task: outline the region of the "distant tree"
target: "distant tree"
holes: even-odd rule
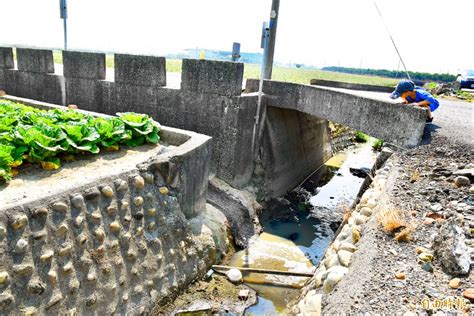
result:
[[[328,67],[323,67],[322,70],[354,74],[367,75],[372,75],[393,78],[401,78],[406,77],[405,72],[401,71],[388,70],[384,69],[368,69],[356,68],[333,66]],[[409,71],[410,76],[413,80],[424,81],[447,82],[451,82],[455,80],[456,76],[445,73],[435,73],[413,72]]]

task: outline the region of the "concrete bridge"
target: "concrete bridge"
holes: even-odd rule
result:
[[[275,107],[294,110],[329,120],[349,127],[390,143],[405,147],[413,147],[419,144],[422,138],[426,115],[423,109],[409,107],[389,101],[388,96],[386,100],[374,99],[361,96],[356,93],[342,89],[338,89],[273,81],[265,81],[263,87],[266,106]],[[253,92],[258,91],[258,80],[249,80],[247,84],[246,92]]]
[[[64,51],[62,73],[55,71],[52,51],[23,48],[16,48],[17,62],[13,62],[13,48],[0,47],[0,89],[11,95],[57,104],[76,104],[82,109],[109,114],[127,111],[147,113],[164,125],[195,131],[213,137],[213,154],[211,169],[214,174],[236,187],[256,186],[264,197],[278,196],[295,186],[308,175],[322,165],[331,153],[327,124],[328,119],[400,146],[407,147],[416,146],[421,139],[425,118],[424,110],[394,104],[386,101],[367,98],[329,88],[270,81],[266,81],[263,88],[264,96],[262,104],[265,115],[259,124],[255,148],[251,148],[257,105],[257,81],[248,79],[246,90],[242,93],[243,70],[244,64],[240,63],[183,59],[180,90],[166,86],[166,66],[164,57],[114,54],[114,79],[108,79],[104,53]]]

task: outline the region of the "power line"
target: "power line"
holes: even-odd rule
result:
[[[411,78],[409,74],[406,66],[399,51],[391,34],[385,22],[380,10],[379,9],[375,1],[373,1],[375,7],[387,32],[397,53],[402,64],[405,70],[407,76],[411,81]]]

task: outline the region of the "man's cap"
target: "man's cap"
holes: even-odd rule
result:
[[[409,80],[400,80],[395,89],[390,96],[393,99],[395,99],[399,97],[405,92],[409,91],[413,91],[415,89],[415,85],[413,81]]]

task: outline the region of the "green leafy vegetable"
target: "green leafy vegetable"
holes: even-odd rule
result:
[[[108,151],[117,150],[123,145],[135,147],[147,143],[157,144],[159,140],[159,131],[160,125],[145,114],[139,114],[131,112],[123,113],[118,113],[119,117],[95,117],[73,110],[65,110],[55,109],[47,111],[33,108],[25,105],[2,99],[0,103],[0,180],[10,181],[15,173],[15,168],[21,165],[25,160],[31,163],[36,163],[46,170],[54,170],[60,168],[61,160],[73,160],[75,154],[84,153],[96,154],[103,148]]]

